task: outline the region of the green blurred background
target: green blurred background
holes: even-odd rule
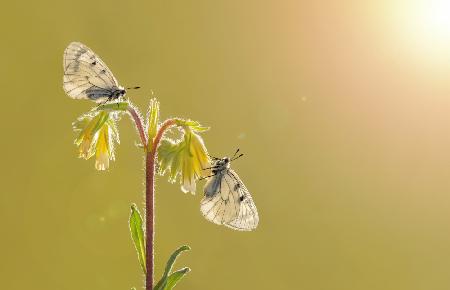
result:
[[[142,286],[142,277],[127,225],[130,203],[143,203],[143,155],[134,145],[139,138],[127,117],[120,122],[121,141],[116,158],[108,172],[96,172],[93,161],[78,160],[70,123],[94,104],[70,99],[62,90],[62,52],[71,41],[81,41],[98,53],[124,86],[142,86],[128,95],[144,112],[152,93],[161,101],[162,117],[189,117],[213,128],[203,136],[210,153],[219,156],[231,154],[239,147],[247,155],[233,165],[253,195],[260,214],[260,225],[254,233],[237,232],[207,222],[199,213],[200,191],[195,196],[184,194],[164,177],[157,180],[156,207],[156,274],[158,278],[170,253],[181,244],[190,244],[193,250],[180,258],[176,266],[189,266],[193,270],[176,289],[203,289],[414,290],[450,290],[450,25],[432,13],[450,13],[440,6],[428,13],[429,4],[440,0],[427,1],[192,1],[53,1],[3,2],[0,76],[2,81],[1,148],[0,241],[0,289],[111,290]]]

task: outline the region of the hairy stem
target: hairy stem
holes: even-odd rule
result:
[[[145,134],[144,128],[142,120],[140,116],[137,112],[133,105],[130,104],[127,108],[127,110],[130,114],[133,119],[136,126],[138,130],[141,140],[141,141],[143,144],[144,148],[147,148],[147,138]]]
[[[176,124],[175,119],[169,119],[162,124],[153,140],[148,140],[152,143],[151,150],[147,151],[146,156],[146,231],[146,267],[147,271],[146,278],[146,290],[153,290],[154,262],[154,217],[155,213],[154,208],[154,192],[155,170],[156,155],[159,144],[164,133],[167,129]]]

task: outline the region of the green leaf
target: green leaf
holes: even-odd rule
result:
[[[142,221],[142,218],[136,205],[132,203],[131,207],[131,211],[129,223],[130,230],[132,239],[134,243],[138,256],[139,261],[144,274],[146,273],[146,254],[145,239]]]
[[[166,276],[170,273],[177,258],[181,253],[181,252],[190,250],[191,249],[189,246],[185,245],[183,245],[175,251],[173,252],[168,261],[165,269],[164,276]]]
[[[156,99],[152,99],[150,102],[148,118],[148,134],[149,146],[148,150],[150,150],[153,142],[151,142],[156,135],[158,127],[159,115],[159,103]]]
[[[126,101],[122,102],[117,102],[109,103],[102,104],[95,108],[95,110],[100,111],[126,111],[128,108],[129,103]]]
[[[180,271],[184,271],[184,274],[177,274],[171,278],[171,284],[169,284],[169,275],[178,256],[184,251],[190,250],[190,246],[184,245],[179,248],[175,251],[173,253],[170,257],[166,265],[165,271],[162,278],[161,279],[156,285],[153,290],[167,290],[172,289],[175,285],[184,275],[190,271],[190,269],[188,268],[184,268],[173,273],[174,274]],[[172,284],[171,288],[166,288],[170,286]]]
[[[179,281],[180,280],[188,273],[190,272],[190,268],[186,267],[185,267],[170,274],[167,280],[167,282],[164,290],[170,290],[174,288]]]
[[[199,122],[191,120],[177,119],[176,122],[177,126],[185,127],[189,127],[192,130],[196,132],[204,132],[210,129],[209,127],[205,127],[201,125],[200,124]]]

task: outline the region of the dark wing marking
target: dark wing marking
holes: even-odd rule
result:
[[[230,190],[230,180],[225,171],[210,178],[205,186],[205,195],[201,202],[201,211],[206,219],[214,223],[221,225],[231,221],[237,217],[238,213],[236,203],[237,198],[235,195],[236,193]]]
[[[235,186],[234,191],[238,192],[239,200],[239,207],[238,216],[233,220],[224,224],[231,228],[236,230],[249,231],[254,230],[258,226],[259,220],[259,216],[256,207],[252,198],[248,190],[237,174],[233,170],[229,169],[227,173],[228,176],[235,181],[234,186]]]
[[[77,42],[72,42],[66,49],[64,53],[64,68],[63,87],[66,93],[71,97],[75,99],[89,99],[100,102],[111,97],[118,88],[119,86],[117,81],[105,63],[90,49],[86,46]]]
[[[235,172],[231,170],[225,170],[210,178],[206,184],[204,191],[205,195],[201,202],[201,211],[205,218],[212,222],[220,225],[224,225],[235,230],[249,231],[254,229],[258,226],[259,219],[256,207],[250,194]]]

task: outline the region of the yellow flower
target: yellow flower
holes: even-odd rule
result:
[[[114,154],[110,134],[111,136],[111,130],[109,126],[105,125],[100,129],[99,134],[97,139],[96,150],[96,157],[95,168],[98,170],[105,170],[109,168],[109,160],[114,160]]]
[[[183,169],[181,173],[181,184],[182,182],[181,190],[186,193],[186,192],[190,192],[194,194],[196,190],[196,181],[203,176],[203,170],[208,167],[209,163],[209,159],[206,150],[206,148],[200,136],[192,131],[193,130],[189,130],[185,134],[186,143],[190,145],[186,145],[186,150],[184,150],[184,158],[182,158],[183,165]]]
[[[74,131],[79,132],[77,139],[76,138],[75,143],[79,148],[79,157],[87,160],[95,154],[96,158],[95,167],[98,170],[105,170],[109,168],[109,160],[114,160],[114,140],[119,144],[119,137],[115,121],[118,117],[115,113],[104,111],[94,111],[80,117],[73,125]]]
[[[202,139],[195,131],[204,131],[206,128],[186,125],[182,127],[184,132],[183,139],[177,142],[167,139],[162,140],[158,153],[159,173],[162,175],[169,171],[169,181],[174,182],[180,177],[181,190],[186,193],[190,192],[195,195],[197,180],[204,175],[204,168],[209,167],[209,159],[206,148]]]
[[[91,150],[91,145],[92,141],[90,138],[86,137],[84,137],[79,147],[79,156],[80,158],[89,159],[91,155],[92,157]]]

